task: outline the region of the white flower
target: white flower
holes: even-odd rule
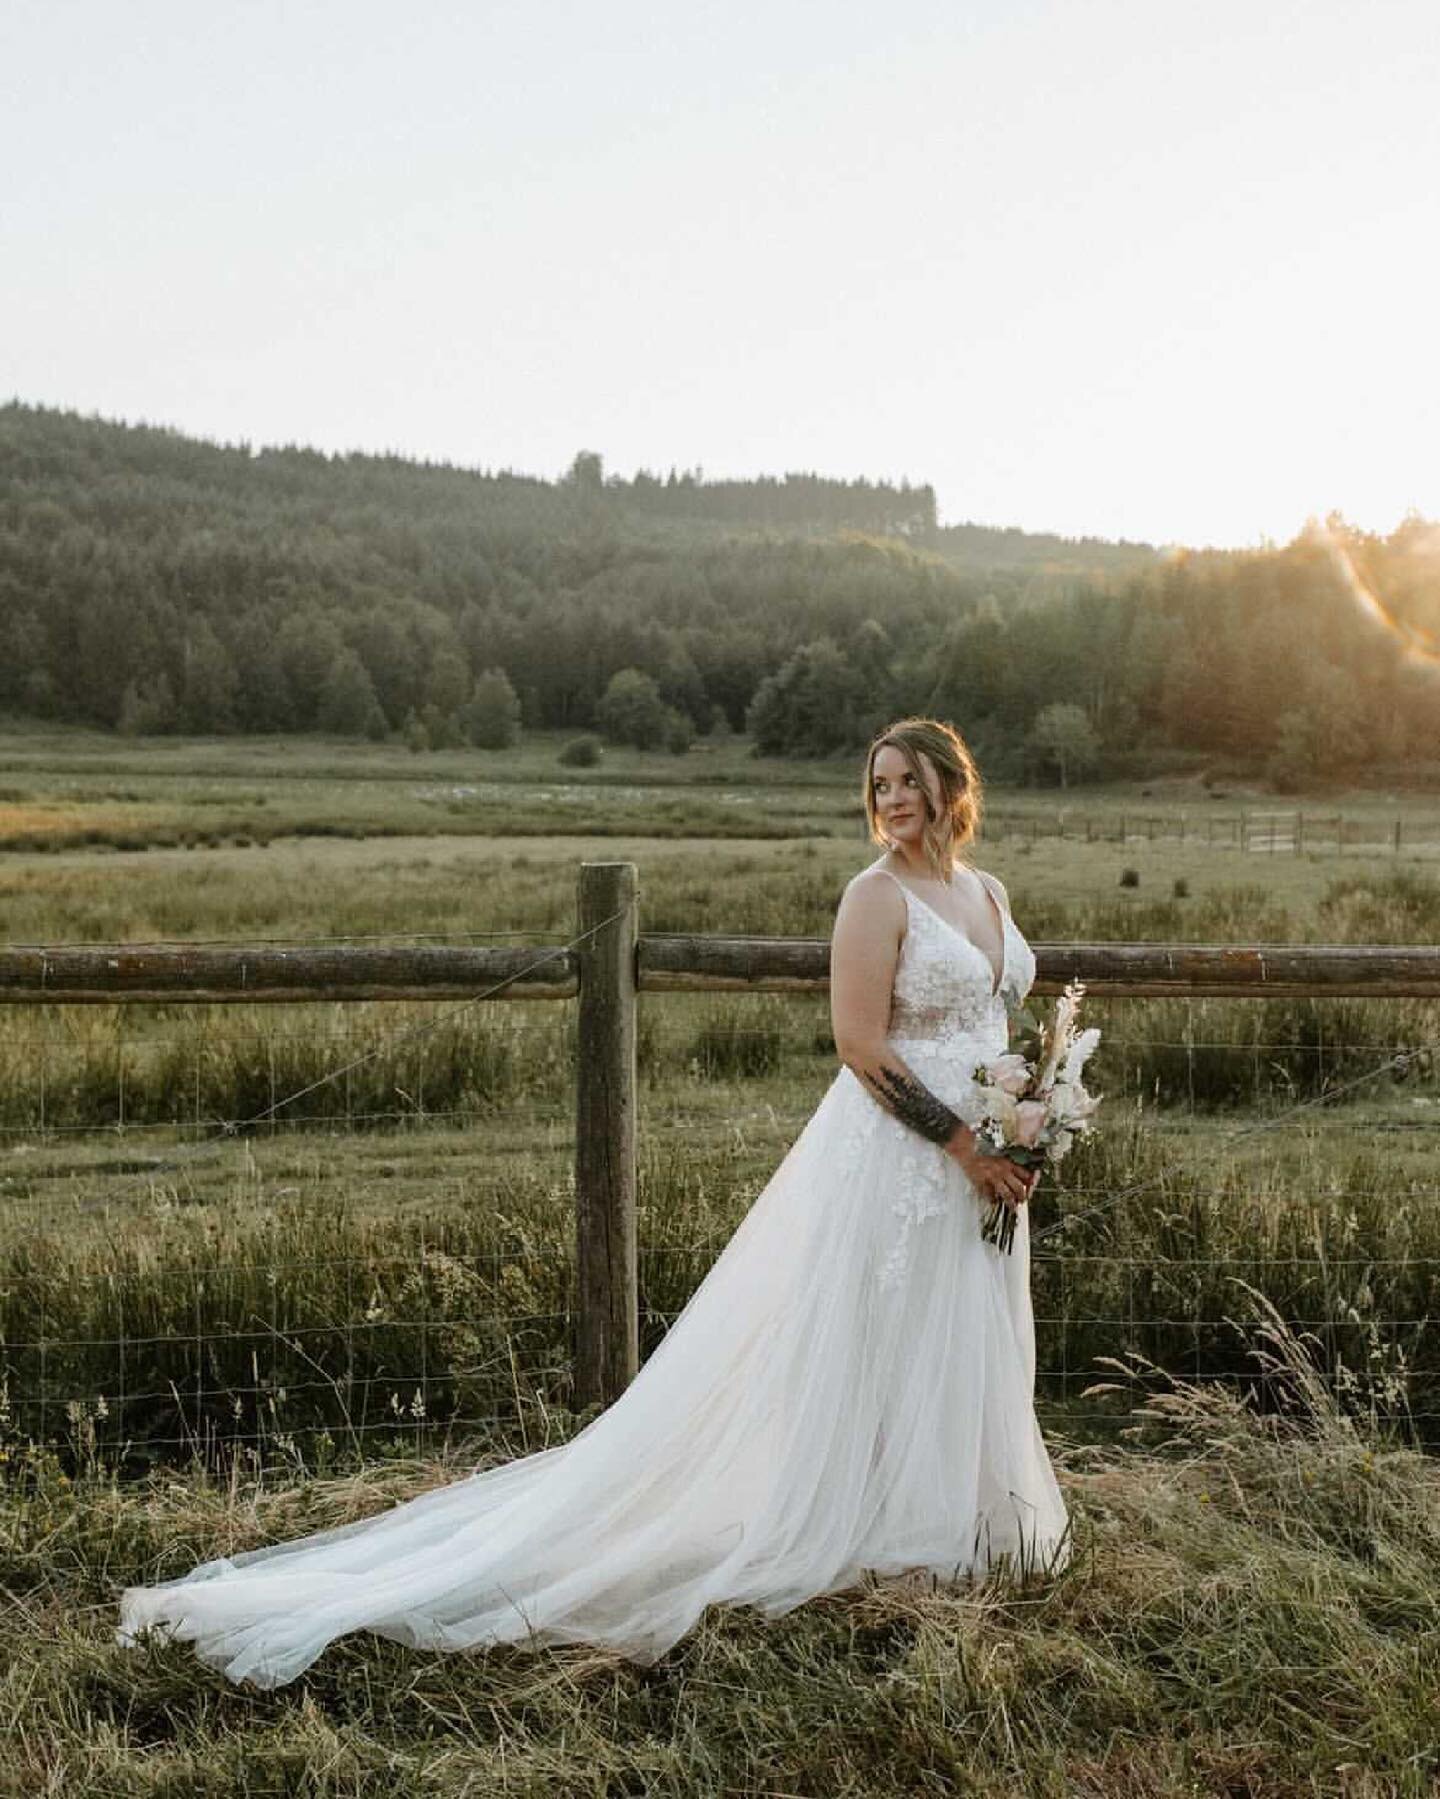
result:
[[[1070,1045],[1065,1054],[1058,1077],[1058,1083],[1076,1083],[1086,1063],[1100,1041],[1101,1031],[1096,1027],[1091,1027],[1079,1033]]]
[[[992,1088],[987,1090],[984,1097],[985,1117],[997,1125],[1006,1140],[1010,1139],[1017,1122],[1017,1099],[1002,1088]]]
[[[1061,1059],[1069,1048],[1084,989],[1083,984],[1072,982],[1065,989],[1057,1004],[1048,1043],[1036,1081],[1036,1087],[1041,1092],[1046,1091],[1054,1082]]]
[[[1084,1125],[1099,1107],[1099,1099],[1091,1095],[1077,1082],[1058,1082],[1051,1095],[1052,1114],[1057,1123],[1063,1126]]]

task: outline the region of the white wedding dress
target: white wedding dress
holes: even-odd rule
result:
[[[998,1565],[1054,1573],[1070,1560],[1069,1520],[1035,1416],[1028,1208],[1021,1207],[1011,1254],[981,1240],[986,1203],[955,1161],[886,1111],[847,1066],[842,1068],[731,1239],[628,1390],[569,1442],[481,1471],[361,1522],[203,1564],[183,1579],[123,1594],[120,1641],[150,1629],[184,1640],[231,1679],[275,1687],[296,1677],[339,1635],[366,1629],[417,1647],[458,1650],[523,1640],[607,1644],[638,1663],[655,1660],[715,1602],[749,1603],[771,1617],[862,1577],[920,1570],[954,1582]],[[1006,987],[1023,996],[1034,979],[1035,959],[987,876],[1004,926],[1000,982],[987,955],[905,886],[908,920],[894,985],[889,1041],[921,1080],[973,1123],[973,1066],[1007,1047]]]

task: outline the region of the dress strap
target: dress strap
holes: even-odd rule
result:
[[[984,871],[973,865],[969,865],[994,898],[1003,919],[1010,917],[1008,905],[994,878]],[[895,882],[908,895],[912,890],[890,870],[878,861],[870,865],[871,871],[880,872]]]
[[[970,865],[994,899],[1003,919],[1010,917],[1009,907],[994,877],[974,865]]]

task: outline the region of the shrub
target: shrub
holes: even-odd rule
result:
[[[612,677],[598,705],[596,716],[600,729],[607,740],[641,749],[657,748],[665,741],[668,710],[652,677],[639,669],[629,668],[619,671]]]
[[[559,761],[562,765],[572,767],[593,767],[601,760],[601,744],[598,738],[591,734],[586,734],[565,744],[559,754]]]
[[[465,740],[459,717],[455,712],[447,712],[433,704],[427,704],[422,710],[420,716],[426,735],[429,748],[437,750],[461,748]]]

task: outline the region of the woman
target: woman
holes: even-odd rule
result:
[[[975,1064],[1006,1048],[1006,994],[1027,991],[1036,967],[999,882],[956,859],[978,824],[982,788],[964,740],[946,724],[907,718],[877,737],[866,759],[865,804],[872,835],[887,851],[846,886],[832,935],[831,1006],[841,1070],[722,1253],[627,1392],[569,1442],[477,1473],[367,1520],[203,1565],[181,1580],[123,1595],[121,1641],[152,1627],[186,1641],[233,1680],[274,1687],[295,1678],[337,1636],[363,1628],[423,1648],[462,1649],[519,1640],[606,1643],[637,1662],[651,1662],[687,1632],[710,1603],[750,1603],[771,1616],[861,1579],[917,1571],[953,1581],[999,1564],[1055,1571],[1069,1561],[1069,1521],[1033,1412],[1034,1350],[1025,1205],[1033,1179],[1006,1159],[981,1155],[965,1118]],[[1019,1209],[1013,1251],[1002,1255],[980,1232],[994,1197]]]

